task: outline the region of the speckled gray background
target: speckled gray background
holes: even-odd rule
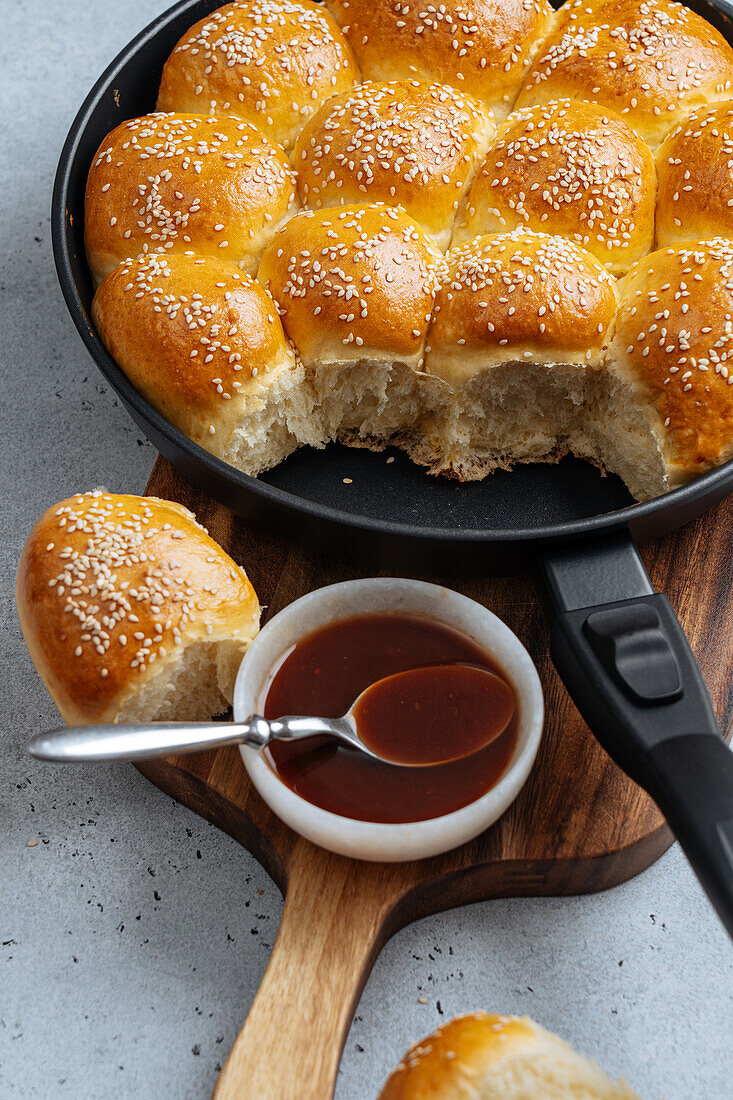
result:
[[[158,791],[130,767],[60,770],[31,763],[22,745],[32,731],[56,723],[58,717],[27,657],[17,625],[11,595],[16,562],[26,533],[45,506],[74,491],[102,484],[119,491],[141,491],[155,457],[90,362],[62,304],[51,260],[48,213],[53,172],[65,132],[86,90],[119,48],[163,7],[160,0],[1,0],[0,41],[0,302],[2,557],[0,656],[4,684],[0,765],[0,1099],[42,1097],[166,1099],[208,1098],[219,1067],[251,1003],[275,937],[282,904],[276,889],[248,852]],[[429,918],[402,931],[386,946],[369,981],[346,1045],[337,1100],[374,1100],[386,1074],[408,1044],[454,1014],[477,1008],[532,1015],[616,1072],[626,1074],[645,1100],[728,1100],[732,1080],[731,947],[678,850],[674,850],[640,878],[605,895],[576,899],[493,902]]]

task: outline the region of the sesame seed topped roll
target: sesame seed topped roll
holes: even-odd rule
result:
[[[657,152],[658,188],[656,222],[657,247],[675,245],[685,241],[705,239],[718,236],[733,238],[733,102],[729,101],[710,108],[703,108],[693,113],[670,134]]]
[[[621,113],[651,146],[657,146],[688,112],[699,106],[728,98],[733,84],[733,51],[721,34],[699,15],[674,0],[567,0],[558,13],[556,26],[539,50],[516,103],[517,108],[567,98],[594,101]]]
[[[460,384],[496,363],[525,359],[535,363],[585,363],[598,361],[606,332],[616,307],[615,280],[592,255],[563,238],[518,229],[506,235],[480,237],[449,251],[445,258],[446,270],[435,298],[433,318],[428,341],[426,369],[453,384]]]
[[[401,206],[432,235],[439,247],[448,248],[455,212],[496,130],[490,113],[478,101],[444,85],[402,80],[385,83],[367,82],[349,92],[333,97],[304,128],[295,146],[293,161],[297,170],[301,197],[305,205],[313,209],[375,200]]]
[[[406,78],[442,82],[477,98],[493,111],[498,121],[509,112],[540,38],[549,30],[553,12],[547,0],[474,0],[469,5],[463,0],[450,0],[414,3],[403,0],[325,0],[353,48],[365,79],[385,81]]]
[[[286,333],[294,341],[306,366],[313,362],[359,360],[371,357],[388,357],[416,366],[421,362],[436,280],[436,267],[443,257],[431,237],[400,210],[378,203],[300,212],[278,231],[262,257],[258,278],[276,300]]]
[[[504,232],[522,227],[564,237],[585,248],[613,272],[621,273],[653,247],[656,180],[654,161],[650,149],[619,115],[595,104],[565,100],[516,111],[503,124],[480,169],[459,214],[453,236],[453,246],[479,235]]]
[[[159,110],[238,115],[254,124],[272,140],[290,150],[303,125],[331,95],[347,90],[359,79],[359,71],[348,43],[323,6],[306,0],[235,0],[193,25],[180,40],[164,65],[157,105]]]
[[[566,1043],[529,1019],[478,1012],[454,1018],[411,1047],[391,1074],[377,1100],[572,1100],[640,1100],[624,1081],[613,1082],[592,1062],[576,1052]]]
[[[633,388],[655,431],[663,457],[668,489],[680,484],[733,457],[733,242],[721,238],[656,251],[633,267],[621,284],[619,306],[607,354],[607,369]]]
[[[237,668],[260,623],[257,595],[243,570],[212,540],[187,509],[178,504],[154,498],[110,494],[101,490],[69,498],[48,509],[35,525],[23,549],[17,573],[16,598],[19,619],[30,654],[63,718],[70,724],[165,719],[203,720],[221,714],[231,700]]]
[[[256,281],[215,257],[147,255],[126,260],[104,279],[95,296],[91,316],[108,350],[139,392],[178,429],[214,455],[254,475],[278,462],[297,446],[287,427],[287,397],[303,373],[286,338],[274,302]]]
[[[265,246],[279,224],[299,208],[295,176],[285,154],[252,125],[232,117],[213,117],[156,113],[124,122],[103,139],[87,178],[85,206],[85,240],[89,263],[97,283],[123,259],[144,252],[193,252],[212,255],[233,262],[253,275]]]

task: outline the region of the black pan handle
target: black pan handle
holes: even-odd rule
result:
[[[613,760],[656,800],[729,933],[733,936],[733,755],[723,740],[702,675],[680,623],[665,595],[655,593],[631,535],[624,530],[605,540],[592,540],[541,549],[538,565],[550,597],[551,653],[555,666],[586,723]]]

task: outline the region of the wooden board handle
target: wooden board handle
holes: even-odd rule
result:
[[[235,1041],[214,1089],[213,1100],[328,1100],[333,1096],[340,1059],[357,1000],[381,944],[384,915],[389,905],[377,866],[347,861],[299,840],[288,869],[288,886],[281,924],[273,953],[245,1025]]]

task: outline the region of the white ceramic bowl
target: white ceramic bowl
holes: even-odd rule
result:
[[[251,748],[241,747],[244,763],[255,787],[274,813],[294,830],[321,847],[352,858],[376,861],[398,861],[424,858],[442,853],[471,839],[491,825],[512,804],[528,775],[539,747],[544,715],[542,687],[534,665],[523,645],[502,621],[480,604],[445,587],[414,580],[387,578],[367,578],[323,587],[295,601],[271,619],[249,647],[237,676],[233,705],[235,721],[260,713],[273,671],[287,651],[303,636],[335,621],[356,615],[392,612],[424,615],[457,629],[489,652],[514,685],[519,702],[519,724],[516,748],[504,774],[496,785],[475,801],[449,814],[426,820],[401,824],[373,823],[347,818],[325,810],[300,797],[281,781],[263,754]]]

